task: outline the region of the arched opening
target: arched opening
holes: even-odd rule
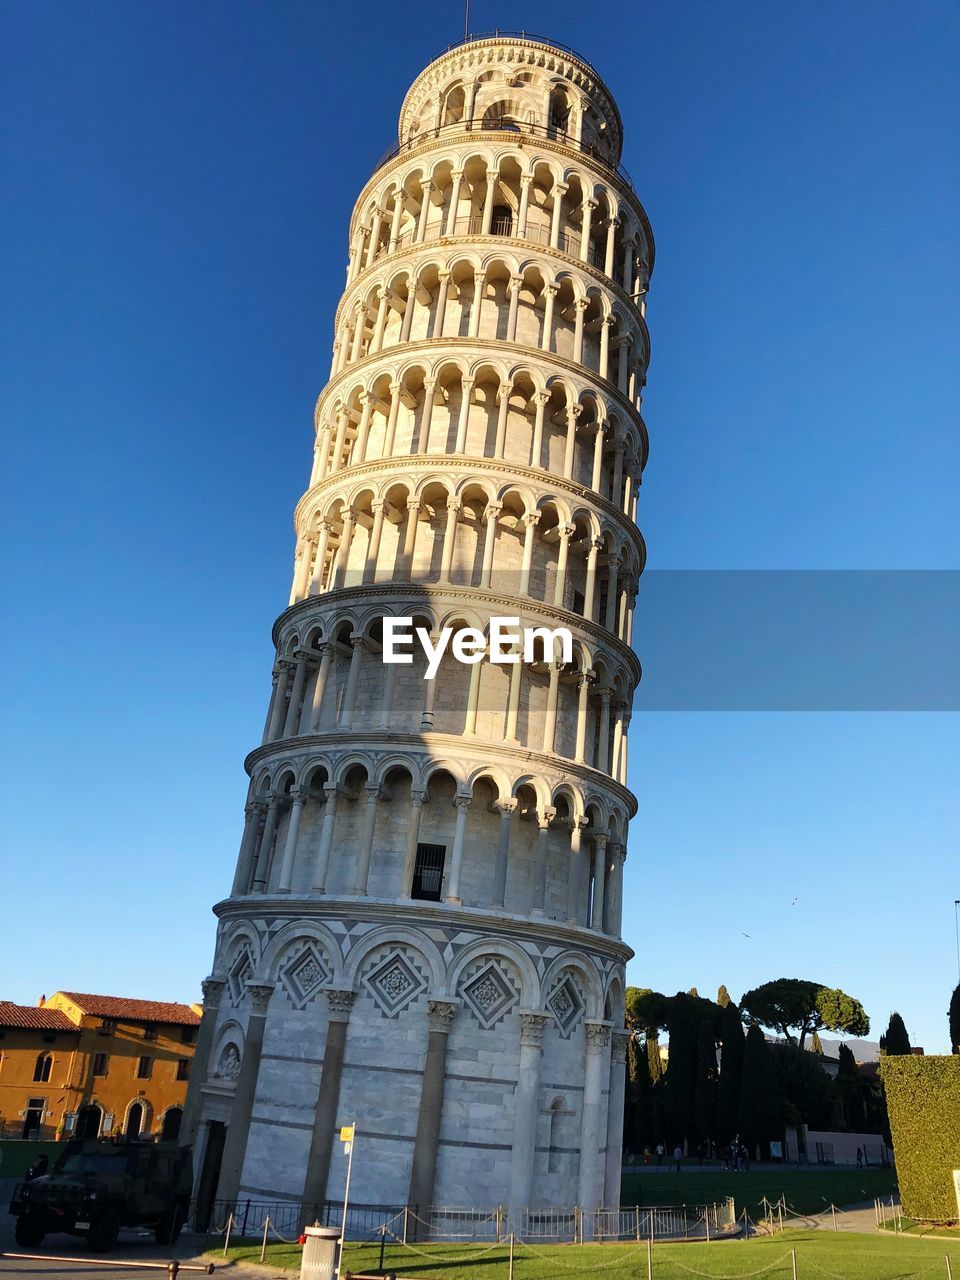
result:
[[[103,1118],[102,1108],[95,1104],[86,1104],[79,1109],[75,1129],[75,1137],[79,1139],[86,1139],[95,1138],[99,1136]]]
[[[53,1061],[52,1055],[48,1052],[42,1052],[36,1059],[33,1077],[34,1082],[47,1083],[50,1079]]]
[[[183,1113],[182,1108],[176,1106],[168,1108],[163,1117],[161,1131],[161,1140],[175,1140],[179,1135]]]
[[[131,1105],[127,1114],[124,1132],[128,1138],[135,1138],[139,1136],[142,1130],[145,1116],[144,1108],[141,1103],[137,1102]]]

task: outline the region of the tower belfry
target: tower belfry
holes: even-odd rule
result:
[[[621,894],[628,824],[637,804],[627,787],[627,731],[640,668],[630,646],[635,598],[645,552],[634,518],[648,441],[640,410],[650,346],[643,311],[654,251],[650,225],[620,162],[622,125],[615,101],[593,67],[571,51],[536,38],[502,33],[465,40],[427,65],[401,105],[398,141],[359,194],[350,223],[347,282],[336,313],[331,375],[316,404],[312,475],[295,513],[296,559],[289,604],[274,624],[276,659],[263,742],[248,755],[249,795],[232,892],[214,908],[220,922],[183,1130],[195,1144],[200,1202],[254,1198],[317,1204],[342,1199],[345,1160],[334,1136],[338,1124],[358,1123],[351,1195],[368,1204],[418,1206],[596,1207],[618,1204],[626,1042]],[[409,618],[435,641],[445,629],[476,628],[487,642],[492,617],[573,635],[572,653],[540,635],[526,661],[462,661],[447,647],[434,680],[418,642],[407,665],[384,662],[385,618]]]

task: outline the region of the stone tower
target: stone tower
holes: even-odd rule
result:
[[[654,253],[649,222],[622,167],[619,109],[593,67],[570,50],[519,34],[465,40],[436,59],[416,78],[401,107],[398,141],[358,195],[350,225],[347,282],[336,313],[332,372],[316,404],[312,476],[295,512],[296,560],[289,604],[274,625],[276,662],[263,742],[246,758],[250,793],[232,893],[216,906],[219,928],[183,1132],[195,1144],[199,1198],[318,1201],[343,1199],[345,1163],[334,1127],[357,1120],[352,1199],[376,1205],[549,1207],[618,1205],[625,1052],[621,888],[627,829],[637,803],[627,788],[627,729],[640,666],[629,645],[644,544],[634,522],[648,440],[640,409],[649,349],[643,306]],[[446,626],[486,629],[491,616],[519,618],[522,627],[570,628],[572,655],[541,639],[527,662],[463,664],[448,651],[431,682],[418,644],[410,666],[382,662],[384,617],[408,617],[435,636]]]

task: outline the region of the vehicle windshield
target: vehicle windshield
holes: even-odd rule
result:
[[[126,1171],[127,1153],[122,1151],[115,1152],[67,1153],[57,1164],[55,1172],[69,1174],[121,1174]]]

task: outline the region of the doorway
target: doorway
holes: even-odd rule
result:
[[[82,1139],[95,1138],[99,1136],[103,1117],[103,1112],[97,1104],[85,1104],[78,1112],[75,1131],[75,1137]]]
[[[205,1231],[209,1228],[218,1185],[226,1133],[226,1124],[219,1121],[209,1121],[208,1134],[197,1191],[194,1230]]]

